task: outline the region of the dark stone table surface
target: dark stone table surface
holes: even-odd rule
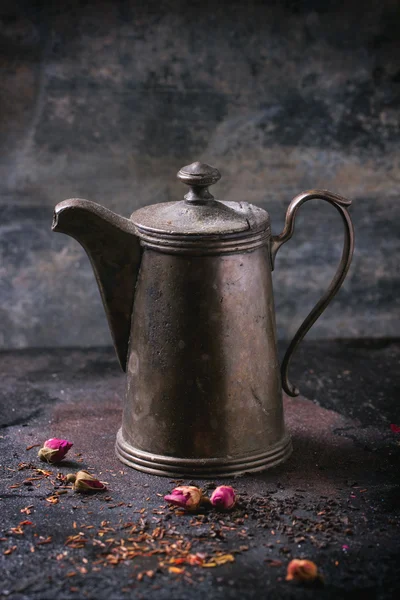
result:
[[[285,398],[286,421],[293,438],[294,454],[284,465],[263,473],[229,480],[240,496],[238,505],[230,514],[204,510],[194,514],[180,514],[166,505],[162,497],[176,485],[172,480],[139,473],[119,463],[114,455],[114,438],[120,422],[124,381],[112,349],[60,349],[11,351],[0,354],[1,390],[1,443],[0,558],[1,563],[0,598],[45,600],[77,598],[149,598],[157,600],[196,598],[220,599],[249,598],[393,598],[400,590],[399,508],[400,504],[399,472],[400,434],[391,431],[390,423],[399,423],[399,340],[363,340],[305,342],[293,361],[292,380],[299,385],[303,395],[295,399]],[[106,492],[86,497],[63,487],[56,476],[88,467],[109,486]],[[312,586],[285,581],[287,563],[294,557],[315,560],[325,581]],[[37,459],[37,447],[26,449],[56,435],[75,442],[67,458],[59,465],[46,465]],[[171,558],[185,554],[206,553],[209,564],[219,553],[235,560],[212,568],[171,562]],[[194,481],[207,492],[222,481]]]

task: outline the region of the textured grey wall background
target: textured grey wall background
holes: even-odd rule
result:
[[[285,209],[294,194],[311,187],[324,187],[352,198],[357,250],[345,287],[311,333],[315,337],[346,336],[382,336],[399,334],[398,318],[400,285],[398,280],[400,157],[399,151],[400,83],[400,9],[398,1],[331,1],[221,2],[147,1],[0,2],[1,41],[0,118],[0,347],[94,344],[111,342],[89,262],[80,246],[71,238],[50,232],[53,205],[72,195],[91,199],[126,216],[140,205],[182,197],[183,188],[175,179],[176,170],[198,158],[219,167],[224,177],[215,190],[220,198],[252,201],[270,210],[275,234],[282,228]],[[274,278],[279,335],[289,338],[328,283],[341,254],[342,230],[336,211],[315,201],[301,209],[294,238],[279,252]]]

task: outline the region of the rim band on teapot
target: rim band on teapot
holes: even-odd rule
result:
[[[220,235],[187,235],[159,232],[141,227],[136,225],[138,235],[143,246],[161,252],[172,254],[194,255],[198,256],[205,255],[247,252],[254,250],[266,244],[270,238],[271,232],[269,226],[260,231],[244,232]]]

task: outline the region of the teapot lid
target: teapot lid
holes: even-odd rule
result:
[[[176,176],[190,188],[183,200],[156,204],[147,206],[136,211],[130,216],[136,227],[141,238],[158,234],[164,237],[186,236],[206,237],[206,238],[234,234],[244,237],[262,231],[269,230],[269,216],[266,211],[246,202],[233,202],[216,200],[213,195],[209,192],[208,187],[218,181],[221,176],[218,170],[205,163],[195,162],[180,169]]]

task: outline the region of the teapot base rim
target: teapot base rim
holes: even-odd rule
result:
[[[209,459],[199,458],[183,458],[159,455],[137,449],[123,439],[122,428],[118,431],[115,448],[116,456],[124,464],[137,470],[157,476],[207,479],[219,477],[233,477],[261,471],[277,466],[289,458],[293,450],[290,435],[286,432],[279,441],[265,450],[256,454],[240,456],[233,458],[213,458]]]

